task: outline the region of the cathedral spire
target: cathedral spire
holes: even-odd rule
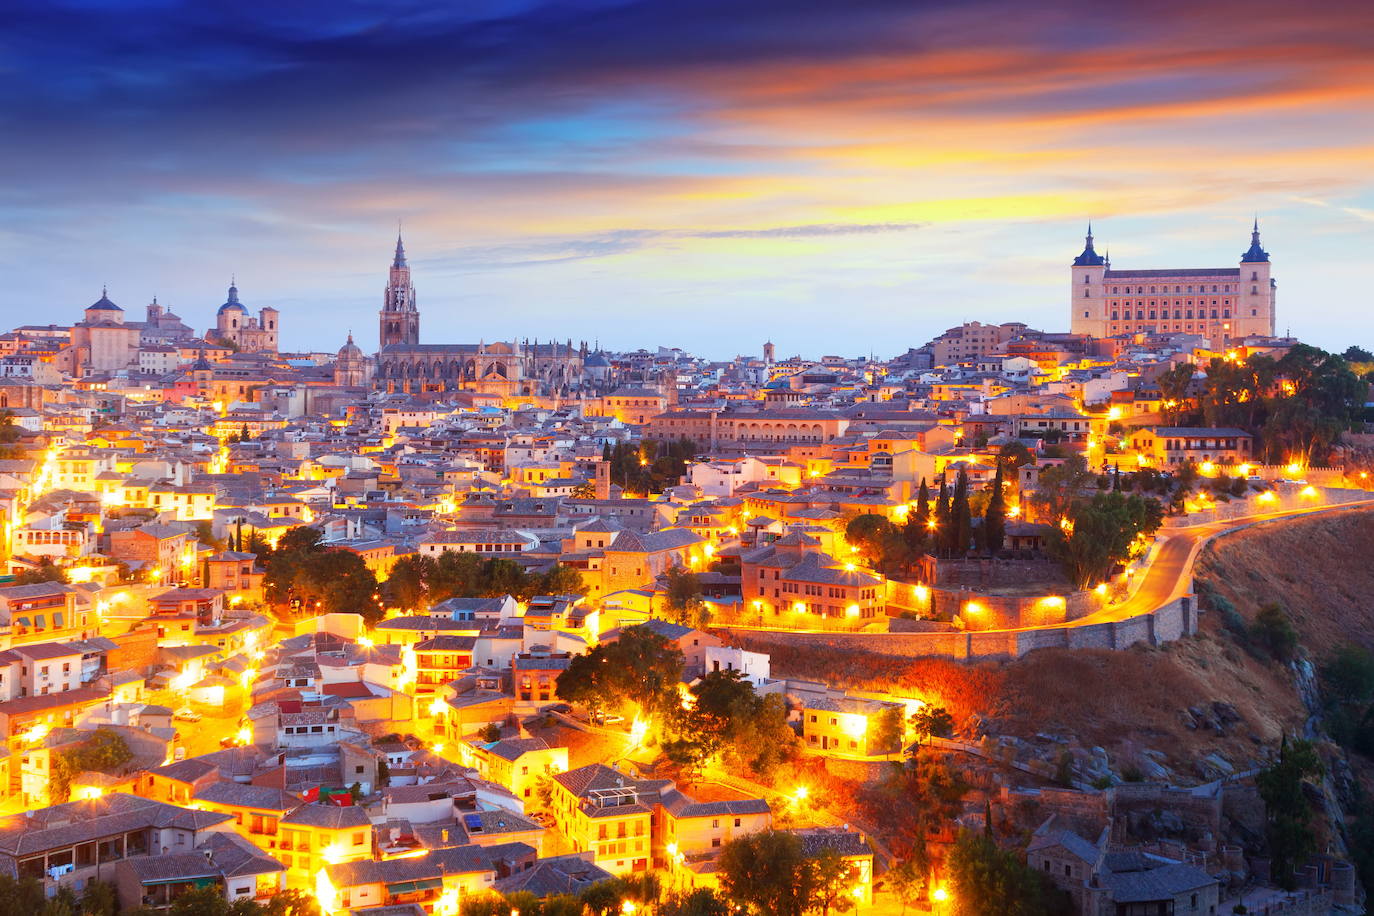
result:
[[[406,259],[401,232],[398,225],[398,234],[397,238],[394,258],[392,267],[406,267]]]

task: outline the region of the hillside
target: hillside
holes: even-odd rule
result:
[[[1264,764],[1284,733],[1301,734],[1307,715],[1290,670],[1238,644],[1217,612],[1206,612],[1198,636],[1158,648],[1137,646],[1127,651],[1044,649],[1012,662],[967,664],[934,658],[894,658],[863,651],[800,648],[776,634],[728,635],[733,643],[772,653],[774,675],[822,680],[840,686],[918,696],[950,709],[965,734],[992,734],[1022,743],[1021,755],[1056,755],[1058,746],[1103,747],[1114,770],[1136,769],[1144,750],[1178,783],[1201,782],[1221,774],[1207,756],[1216,754],[1237,770]],[[1374,572],[1374,509],[1268,524],[1225,535],[1206,548],[1197,573],[1230,601],[1247,624],[1264,602],[1278,601],[1290,611],[1308,656],[1320,664],[1340,642],[1354,640],[1374,645]]]
[[[1374,649],[1374,510],[1366,509],[1258,526],[1228,534],[1213,542],[1200,558],[1195,578],[1211,583],[1249,621],[1262,603],[1276,601],[1285,607],[1298,629],[1303,645],[1314,660],[1323,660],[1338,646],[1351,641]]]

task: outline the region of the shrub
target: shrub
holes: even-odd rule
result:
[[[1287,613],[1281,605],[1271,602],[1261,607],[1251,628],[1251,637],[1276,660],[1284,662],[1292,660],[1296,653],[1298,642],[1298,635]]]

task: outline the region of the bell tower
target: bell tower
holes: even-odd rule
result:
[[[383,307],[379,314],[379,346],[383,349],[393,344],[413,345],[419,342],[419,315],[416,303],[416,294],[412,283],[401,236],[398,232],[394,259],[389,271],[388,285],[385,290]]]

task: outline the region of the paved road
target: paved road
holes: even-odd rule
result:
[[[1160,538],[1161,543],[1154,559],[1144,573],[1144,577],[1137,589],[1127,600],[1073,621],[1067,625],[1078,626],[1117,621],[1144,614],[1190,593],[1194,560],[1201,545],[1211,538],[1224,532],[1258,523],[1323,512],[1335,512],[1370,506],[1374,501],[1362,501],[1338,506],[1292,509],[1235,518],[1176,529],[1169,529]]]

